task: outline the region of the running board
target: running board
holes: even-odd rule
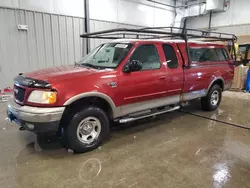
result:
[[[171,109],[159,111],[154,113],[141,116],[137,117],[133,117],[123,118],[119,120],[119,123],[126,123],[141,119],[153,116],[162,114],[173,111],[180,109],[180,106],[176,106],[172,108]]]

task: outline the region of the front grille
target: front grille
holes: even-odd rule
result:
[[[15,84],[14,89],[14,95],[15,99],[19,101],[19,102],[23,102],[24,101],[25,93],[25,89],[17,86]]]

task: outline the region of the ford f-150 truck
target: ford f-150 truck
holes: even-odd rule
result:
[[[201,98],[201,105],[204,110],[209,111],[216,110],[220,104],[222,96],[222,92],[230,88],[234,74],[234,63],[225,45],[216,43],[188,41],[185,37],[181,40],[169,40],[161,39],[158,32],[151,29],[147,34],[154,37],[138,39],[118,39],[110,41],[99,46],[74,65],[44,69],[29,73],[20,73],[14,80],[14,96],[8,102],[8,114],[9,120],[14,121],[24,129],[37,133],[50,132],[61,132],[67,147],[76,152],[85,152],[96,148],[108,137],[111,122],[125,123],[179,109],[182,102],[189,101],[194,99]],[[86,34],[82,37],[91,38],[102,38],[104,33],[93,33],[97,35]],[[120,32],[124,31],[138,35],[138,30],[129,30],[116,29]],[[108,40],[117,38],[112,35],[107,35]],[[210,39],[221,39],[210,35]],[[190,37],[196,36],[185,34]],[[233,35],[232,40],[236,40]],[[223,41],[228,40],[224,37]]]

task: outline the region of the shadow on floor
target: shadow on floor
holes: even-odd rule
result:
[[[147,118],[133,122],[128,123],[124,124],[119,124],[115,123],[111,125],[111,138],[106,142],[113,142],[117,139],[120,139],[121,137],[125,137],[130,134],[134,134],[150,129],[155,128],[162,125],[163,124],[168,124],[170,127],[172,121],[177,118],[180,118],[187,115],[188,114],[181,113],[177,111],[176,111],[164,114],[153,117]],[[28,150],[28,153],[42,152],[40,154],[44,155],[49,154],[47,155],[53,156],[55,152],[57,154],[61,153],[62,154],[66,152],[71,152],[69,153],[73,152],[69,150],[69,151],[65,148],[61,138],[56,135],[50,135],[43,134],[39,135],[36,135],[36,137],[33,142],[30,142],[24,149],[24,150]],[[201,109],[199,100],[197,100],[188,105],[187,109],[192,111],[193,112],[200,111]],[[114,137],[113,135],[115,134],[119,134],[119,137]],[[32,134],[34,133],[29,133]]]

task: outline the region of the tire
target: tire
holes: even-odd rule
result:
[[[216,110],[219,106],[221,101],[222,95],[222,89],[219,85],[215,84],[217,85],[213,85],[209,91],[206,97],[202,97],[201,100],[201,106],[204,111],[212,111]]]
[[[98,147],[108,138],[109,134],[109,120],[106,113],[101,109],[97,107],[93,106],[89,106],[80,111],[73,115],[73,116],[69,124],[69,125],[65,131],[64,138],[65,144],[66,142],[66,147],[72,150],[76,153],[82,153],[90,151],[95,149]]]

